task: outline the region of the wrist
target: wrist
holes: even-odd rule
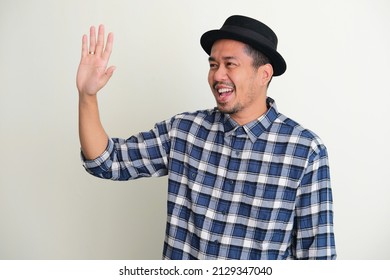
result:
[[[89,103],[97,103],[97,95],[95,94],[92,95],[90,94],[79,92],[79,102],[82,103],[88,104]]]

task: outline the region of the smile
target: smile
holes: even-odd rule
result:
[[[218,91],[217,92],[221,95],[225,93],[229,93],[233,92],[233,89],[231,88],[220,88],[216,90]]]

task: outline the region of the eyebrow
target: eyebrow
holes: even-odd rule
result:
[[[237,60],[237,58],[233,56],[224,56],[226,57],[222,57],[222,59],[223,61],[232,60],[232,59]],[[217,61],[216,58],[215,58],[211,56],[208,58],[209,63],[210,62],[214,62]]]

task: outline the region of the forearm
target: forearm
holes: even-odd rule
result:
[[[79,98],[79,137],[82,151],[85,158],[91,160],[96,158],[103,153],[107,146],[108,142],[108,137],[104,129],[100,120],[97,97],[96,95],[84,95],[80,93]]]

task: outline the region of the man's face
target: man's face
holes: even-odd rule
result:
[[[208,78],[209,84],[216,100],[217,106],[220,111],[231,115],[236,121],[239,119],[255,119],[265,112],[258,112],[264,108],[265,102],[266,85],[263,84],[262,73],[265,71],[260,71],[263,66],[258,69],[254,69],[252,62],[252,58],[245,51],[245,44],[237,41],[224,39],[214,42],[209,59],[210,67]]]

